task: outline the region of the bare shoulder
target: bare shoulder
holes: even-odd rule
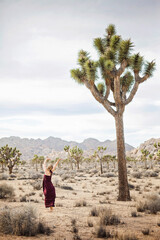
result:
[[[46,175],[50,176],[51,174],[49,173],[51,172],[46,169],[45,171],[45,175]]]

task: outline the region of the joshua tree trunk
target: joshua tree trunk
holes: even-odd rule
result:
[[[102,175],[103,173],[102,160],[100,158],[100,171]]]
[[[12,167],[8,166],[9,170],[9,174],[12,174],[12,171],[13,167],[11,166]]]
[[[77,168],[79,171],[79,161],[77,161]]]
[[[73,164],[72,159],[68,151],[69,163],[70,161],[71,170],[73,170]]]
[[[129,189],[128,185],[127,174],[126,160],[125,151],[124,131],[123,122],[123,114],[119,115],[116,115],[115,120],[116,128],[117,144],[117,148],[118,166],[118,173],[119,181],[119,193],[118,200],[121,201],[131,200],[130,197]]]
[[[2,172],[4,172],[4,166],[3,161],[1,164],[2,168]]]

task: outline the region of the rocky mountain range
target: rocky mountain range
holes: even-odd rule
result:
[[[157,150],[155,149],[154,144],[157,143],[158,145],[158,141],[160,144],[160,138],[154,139],[156,138],[152,138],[148,140],[141,144],[140,145],[140,146],[126,153],[127,155],[128,156],[136,159],[140,158],[141,154],[142,156],[141,150],[144,149],[150,152],[150,154],[154,154]]]
[[[77,145],[80,148],[84,150],[84,152],[88,152],[86,151],[92,152],[97,149],[98,145],[99,146],[107,147],[107,154],[117,155],[116,154],[116,140],[112,141],[111,140],[107,140],[103,142],[100,142],[99,140],[92,138],[85,139],[84,141],[80,143],[73,141],[66,141],[59,138],[51,137],[49,137],[43,140],[39,138],[35,139],[31,138],[32,139],[16,137],[12,136],[13,137],[5,137],[0,139],[0,147],[3,146],[7,144],[11,147],[16,147],[22,154],[21,159],[24,160],[32,159],[35,154],[39,155],[40,156],[48,156],[53,154],[56,155],[59,153],[65,156],[64,147],[66,145],[70,145],[68,146],[72,147]],[[134,149],[132,146],[126,143],[125,147],[127,151],[130,151]]]

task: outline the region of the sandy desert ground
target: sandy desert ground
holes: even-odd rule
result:
[[[77,239],[87,240],[94,239],[101,239],[103,238],[98,238],[96,233],[100,223],[100,216],[91,216],[91,210],[95,207],[98,209],[111,209],[113,214],[117,215],[120,219],[120,223],[116,225],[106,226],[105,227],[113,236],[107,239],[135,240],[137,239],[144,240],[160,240],[160,211],[155,214],[151,214],[148,212],[137,212],[137,206],[141,200],[143,202],[147,199],[153,199],[160,195],[160,165],[158,165],[152,170],[147,170],[142,167],[138,167],[130,166],[128,169],[128,177],[131,190],[132,201],[128,202],[123,202],[117,201],[118,189],[118,182],[117,171],[112,168],[108,169],[104,166],[104,174],[100,175],[98,164],[96,168],[92,166],[81,166],[81,170],[70,170],[67,166],[65,167],[57,168],[52,178],[52,181],[56,189],[56,205],[52,213],[51,211],[44,206],[44,198],[42,188],[37,191],[34,187],[37,183],[42,187],[43,171],[39,169],[38,174],[33,167],[28,165],[14,169],[13,174],[6,180],[1,177],[0,184],[6,183],[15,189],[15,195],[13,199],[0,199],[0,210],[7,206],[12,208],[21,207],[32,206],[37,213],[37,218],[45,222],[46,226],[50,227],[51,231],[50,235],[39,235],[32,237],[17,236],[0,234],[0,240],[12,240],[29,239],[33,240],[42,239],[66,240]],[[115,237],[117,232],[124,235],[120,238]],[[149,234],[145,235],[141,232],[146,230],[149,229]],[[76,221],[75,225],[76,230],[73,229],[74,218]],[[130,234],[130,238],[127,238],[127,234]],[[136,174],[140,173],[140,177],[141,178]],[[9,172],[5,172],[1,176]]]

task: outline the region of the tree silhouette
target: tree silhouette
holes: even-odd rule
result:
[[[145,62],[142,56],[138,53],[131,55],[131,51],[134,45],[131,41],[131,39],[123,40],[120,35],[116,34],[115,26],[111,23],[107,28],[105,38],[94,38],[94,45],[99,54],[99,59],[96,61],[91,60],[88,52],[81,50],[78,55],[78,62],[79,68],[71,70],[71,77],[77,82],[86,86],[90,91],[94,97],[115,119],[116,130],[117,148],[118,166],[119,188],[119,193],[118,200],[126,201],[130,199],[130,194],[128,184],[126,163],[125,144],[124,136],[123,115],[126,105],[130,103],[134,97],[138,89],[139,85],[151,77],[155,67],[155,61]],[[98,76],[98,68],[101,72],[101,80]],[[111,97],[112,92],[112,99]]]

